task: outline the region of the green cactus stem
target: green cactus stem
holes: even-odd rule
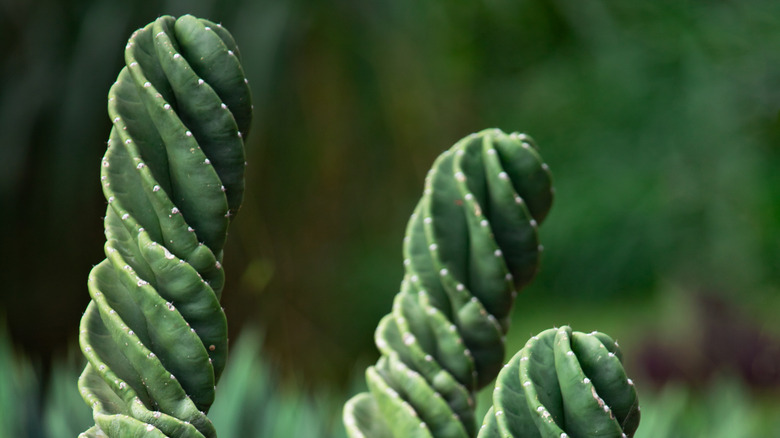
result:
[[[531,338],[500,372],[493,394],[493,405],[486,415],[478,438],[507,437],[575,438],[588,437],[624,438],[633,436],[639,424],[640,412],[634,383],[627,377],[622,364],[622,355],[617,343],[607,335],[597,332],[589,333],[573,332],[569,326],[554,329],[549,329]]]
[[[536,273],[541,251],[537,230],[547,214],[553,199],[552,179],[531,138],[523,134],[506,134],[495,128],[465,137],[437,158],[426,179],[424,192],[408,224],[403,248],[405,275],[391,311],[378,325],[375,340],[382,357],[365,372],[370,392],[357,395],[345,404],[344,421],[349,437],[474,437],[477,431],[474,410],[474,394],[496,377],[504,362],[504,338],[510,323],[510,311],[517,291],[529,283]]]
[[[250,93],[233,37],[221,25],[187,15],[177,19],[164,15],[132,35],[125,49],[125,65],[109,92],[108,111],[113,124],[101,169],[101,183],[108,205],[104,222],[106,259],[92,269],[87,283],[91,299],[80,325],[80,346],[88,362],[78,382],[82,397],[92,409],[96,425],[81,435],[85,437],[214,437],[215,431],[206,414],[214,399],[214,388],[225,364],[227,349],[227,322],[219,301],[224,281],[221,259],[229,222],[241,204],[244,187],[244,138],[247,134],[251,117]]]

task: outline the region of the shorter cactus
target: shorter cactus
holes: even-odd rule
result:
[[[406,272],[391,312],[380,321],[375,336],[376,344],[382,355],[375,365],[368,368],[366,375],[369,392],[358,394],[345,405],[344,422],[350,438],[474,437],[478,431],[475,413],[475,393],[493,381],[504,363],[504,336],[509,329],[511,309],[518,291],[530,283],[537,270],[542,249],[538,236],[538,228],[547,215],[553,200],[552,178],[532,139],[523,133],[506,134],[498,129],[489,129],[465,137],[436,159],[426,179],[425,190],[407,226],[403,253]]]
[[[622,365],[622,355],[617,342],[603,333],[595,332],[588,334],[572,331],[569,326],[554,329],[549,329],[531,338],[499,373],[493,395],[494,404],[487,413],[479,433],[478,438],[509,437],[573,438],[584,437],[632,437],[639,425],[640,413],[635,387],[632,380],[627,378]]]

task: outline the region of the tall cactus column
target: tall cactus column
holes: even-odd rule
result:
[[[218,24],[190,16],[163,16],[133,34],[125,48],[125,65],[109,92],[108,109],[113,125],[101,169],[101,182],[108,205],[105,218],[106,259],[92,269],[87,282],[91,300],[81,321],[80,344],[88,363],[78,382],[82,396],[92,408],[95,425],[81,436],[140,437],[214,437],[216,432],[205,414],[214,400],[214,387],[225,365],[227,350],[227,324],[219,302],[224,281],[221,261],[228,225],[241,204],[244,187],[244,158],[243,137],[247,136],[251,115],[250,93],[240,62],[239,52],[230,33]]]
[[[391,312],[380,321],[375,337],[381,356],[378,362],[367,370],[366,377],[370,392],[358,394],[345,405],[344,421],[350,437],[472,437],[476,435],[474,394],[496,377],[504,362],[504,336],[508,329],[510,312],[517,291],[530,282],[536,271],[542,247],[539,243],[537,229],[547,214],[553,199],[551,175],[530,138],[522,134],[506,134],[498,130],[486,130],[462,139],[436,160],[426,180],[424,193],[409,221],[404,242],[405,275]]]

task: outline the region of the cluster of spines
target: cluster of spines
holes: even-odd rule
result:
[[[227,350],[227,323],[219,302],[224,281],[221,260],[228,224],[240,205],[243,195],[244,152],[243,143],[251,118],[251,99],[234,38],[220,25],[190,16],[163,16],[133,34],[125,49],[125,65],[109,93],[108,109],[113,125],[101,169],[101,182],[108,205],[105,219],[106,259],[91,270],[88,287],[92,299],[81,321],[80,343],[88,363],[78,383],[83,397],[92,408],[96,425],[83,436],[215,436],[214,428],[205,413],[213,402],[215,385],[225,365]]]
[[[495,128],[465,137],[437,159],[426,179],[425,190],[408,224],[404,244],[405,275],[391,313],[382,319],[376,331],[376,344],[381,353],[379,361],[365,372],[370,393],[359,394],[345,405],[344,423],[351,437],[391,436],[402,437],[468,437],[476,435],[474,412],[474,393],[496,377],[504,361],[504,337],[509,327],[509,315],[517,290],[529,283],[535,274],[542,249],[538,239],[538,227],[546,216],[553,199],[552,178],[533,141],[524,134],[506,134]]]
[[[567,326],[549,329],[531,338],[499,373],[493,395],[493,405],[486,415],[478,437],[483,438],[504,437],[575,438],[595,436],[613,438],[633,437],[639,423],[640,411],[633,381],[626,376],[622,363],[622,355],[618,344],[607,335],[599,332],[586,333],[574,332]]]

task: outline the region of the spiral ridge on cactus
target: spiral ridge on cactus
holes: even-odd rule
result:
[[[220,262],[230,220],[240,207],[244,189],[244,138],[248,132],[252,109],[250,94],[235,40],[221,25],[188,15],[180,17],[163,16],[133,34],[125,49],[125,65],[109,92],[108,111],[113,124],[101,168],[101,185],[108,204],[104,221],[106,258],[92,269],[87,283],[91,299],[80,324],[80,346],[88,362],[78,382],[83,399],[92,407],[95,425],[81,436],[214,437],[215,431],[206,414],[214,399],[214,388],[225,365],[227,350],[227,323],[219,302],[225,278]]]
[[[369,392],[358,394],[345,404],[344,422],[350,437],[468,437],[477,435],[473,394],[496,377],[504,362],[504,336],[508,330],[510,311],[518,290],[528,284],[536,273],[542,247],[538,238],[538,227],[547,215],[553,199],[552,178],[547,165],[542,160],[532,139],[524,134],[506,134],[496,128],[467,136],[437,158],[426,178],[424,192],[409,221],[403,247],[405,275],[391,312],[380,321],[374,338],[382,357],[365,372]]]
[[[554,329],[549,329],[530,339],[502,370],[497,378],[493,398],[493,405],[486,415],[478,438],[506,437],[541,438],[620,437],[633,437],[639,423],[640,413],[637,396],[633,381],[627,377],[622,364],[622,354],[617,343],[607,335],[599,332],[585,333],[572,331],[569,326]]]

